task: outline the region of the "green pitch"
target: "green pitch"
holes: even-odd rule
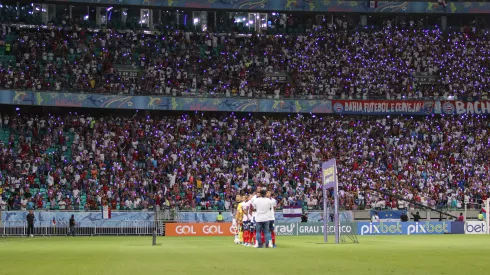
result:
[[[349,275],[368,274],[372,275],[387,274],[409,274],[413,275],[430,274],[485,274],[490,270],[490,235],[447,235],[427,236],[360,236],[360,244],[321,244],[323,237],[279,237],[277,249],[256,249],[233,244],[233,238],[217,237],[218,238],[203,237],[187,238],[159,237],[157,246],[151,246],[151,237],[48,237],[26,238],[0,238],[0,275],[65,275],[81,274],[85,275],[164,274],[234,275],[277,274],[285,275],[294,274],[336,274]]]

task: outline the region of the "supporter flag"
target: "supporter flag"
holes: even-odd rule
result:
[[[103,214],[102,212],[103,219],[111,219],[111,210],[109,206],[108,205],[104,205],[102,209]]]
[[[56,226],[56,220],[54,216],[52,222],[53,226]]]
[[[286,218],[290,218],[301,217],[302,215],[302,207],[300,206],[284,206],[283,209],[283,217]]]
[[[376,213],[377,213],[381,222],[397,222],[401,221],[401,215],[406,212],[405,211],[399,210],[391,210],[381,211],[371,210],[370,216],[371,215],[372,216]]]
[[[369,4],[370,8],[377,8],[378,6],[378,1],[369,1]]]
[[[444,0],[438,0],[438,4],[444,7],[448,6],[447,5],[446,1]]]

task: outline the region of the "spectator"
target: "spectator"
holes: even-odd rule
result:
[[[216,219],[217,222],[223,222],[224,220],[224,216],[223,218],[222,212],[219,212]]]
[[[484,221],[484,216],[482,211],[480,211],[478,215],[478,220],[480,221]]]
[[[59,199],[58,207],[59,205],[59,210],[65,210],[66,208],[66,204],[65,200],[61,199],[60,201]]]
[[[17,53],[7,51],[9,67],[0,68],[0,88],[39,91],[82,91],[94,93],[123,94],[150,94],[176,96],[212,96],[330,98],[352,98],[415,99],[425,97],[486,97],[490,75],[485,69],[487,65],[483,58],[489,47],[484,35],[470,35],[464,32],[444,33],[440,30],[410,29],[392,28],[388,23],[383,30],[347,32],[345,21],[341,23],[328,23],[339,27],[315,28],[305,35],[272,36],[258,35],[239,37],[232,33],[190,33],[174,32],[165,35],[108,30],[95,32],[84,29],[59,28],[54,30],[40,28],[12,30],[11,35],[18,37],[12,44]],[[288,81],[281,83],[268,75],[278,72],[285,75]],[[200,50],[206,46],[207,41],[217,41],[212,50]],[[426,82],[417,81],[420,75],[433,80]],[[132,75],[135,71],[142,71],[141,77]],[[9,125],[8,117],[3,117],[4,125]],[[134,44],[135,39],[142,44]],[[60,44],[61,48],[52,46]]]
[[[460,213],[460,215],[457,220],[457,221],[462,222],[464,222],[465,218],[464,219],[463,213]]]
[[[304,223],[308,222],[308,213],[306,212],[304,212],[301,217],[301,222]]]
[[[419,222],[421,218],[418,211],[414,214],[412,213],[413,218],[414,222]]]
[[[405,211],[400,217],[401,222],[408,222],[408,218],[409,219],[407,214],[406,213]]]
[[[34,237],[34,223],[35,217],[32,210],[29,210],[29,212],[26,217],[27,223],[27,235],[31,237],[31,238]]]
[[[5,211],[7,210],[7,202],[3,200],[2,196],[0,194],[0,210]]]
[[[70,230],[69,235],[75,236],[75,227],[76,225],[74,215],[71,215],[71,218],[69,220],[69,224]]]
[[[21,201],[21,210],[25,211],[26,209],[27,211],[27,204],[28,202],[26,198],[24,196]]]
[[[153,201],[162,208],[177,208],[181,210],[204,209],[224,210],[237,195],[254,193],[258,188],[265,188],[277,194],[279,206],[286,205],[321,209],[323,201],[319,172],[322,161],[336,157],[339,181],[346,183],[339,190],[339,204],[348,209],[373,208],[383,209],[388,207],[414,211],[415,205],[404,202],[413,200],[425,205],[443,209],[460,207],[466,194],[479,210],[478,202],[487,197],[490,190],[486,183],[490,176],[487,160],[490,156],[487,149],[490,135],[487,122],[479,117],[431,117],[421,118],[399,117],[323,117],[299,116],[278,118],[229,115],[147,117],[104,116],[92,117],[72,113],[65,116],[38,116],[20,115],[11,119],[11,129],[17,131],[20,138],[15,135],[8,136],[9,141],[0,146],[0,165],[4,174],[2,201],[13,209],[15,200],[27,199],[32,208],[65,208],[99,210],[104,200],[115,209],[150,209]],[[29,144],[22,136],[35,128],[41,129]],[[402,199],[397,201],[387,194],[393,194]],[[329,193],[327,199],[332,204],[333,197]],[[13,152],[20,152],[19,157],[13,158]],[[28,126],[32,119],[32,129]]]

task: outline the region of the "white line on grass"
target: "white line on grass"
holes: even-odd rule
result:
[[[15,243],[23,242],[38,239],[42,239],[43,237],[32,238],[26,237],[18,237],[17,239],[16,237],[14,241],[14,238],[7,238],[10,240],[4,241],[0,241],[0,245],[6,244]]]

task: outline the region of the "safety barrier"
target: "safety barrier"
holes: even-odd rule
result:
[[[89,223],[85,221],[82,227],[80,223],[76,223],[74,230],[74,234],[80,236],[109,235],[152,235],[155,230],[158,235],[163,235],[164,229],[165,227],[163,221],[106,221],[103,223],[98,225],[94,222]],[[51,222],[34,222],[34,235],[43,236],[65,236],[71,233],[68,224],[65,223],[55,224]],[[0,229],[0,236],[17,236],[26,235],[28,231],[26,221],[6,221]]]
[[[25,221],[10,221],[12,222],[8,222],[4,223],[4,226],[0,229],[2,230],[1,235],[26,235],[27,231],[27,226]],[[6,224],[10,225],[7,228]]]

